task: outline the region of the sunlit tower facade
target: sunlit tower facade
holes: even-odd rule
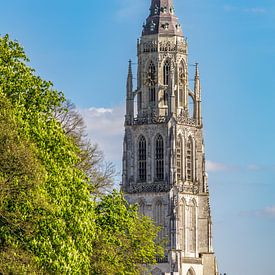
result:
[[[151,274],[208,275],[218,275],[217,266],[212,244],[212,227],[207,176],[205,168],[205,157],[201,108],[201,88],[198,64],[195,65],[194,87],[189,86],[188,57],[188,45],[180,24],[175,12],[172,0],[151,0],[150,13],[143,27],[142,35],[137,44],[138,67],[137,72],[137,88],[133,89],[133,78],[131,62],[129,62],[127,85],[125,127],[125,131],[123,155],[123,175],[122,186],[126,199],[131,203],[138,203],[140,212],[153,218],[156,224],[162,228],[157,239],[166,241],[165,257],[158,260],[158,264],[151,269]]]

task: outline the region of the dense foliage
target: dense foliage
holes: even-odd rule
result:
[[[97,230],[97,236],[94,242],[98,252],[92,255],[92,260],[93,264],[92,269],[94,274],[139,274],[144,268],[144,264],[149,263],[154,263],[155,261],[156,252],[161,253],[161,249],[153,242],[156,236],[158,231],[156,227],[152,227],[152,223],[149,218],[138,214],[136,205],[129,206],[123,197],[121,193],[113,192],[113,194],[104,197],[97,205],[95,209]]]
[[[120,193],[114,192],[108,195],[102,196],[102,191],[110,188],[111,182],[112,166],[102,171],[102,160],[100,152],[84,138],[82,119],[67,104],[63,94],[54,90],[51,82],[45,81],[35,74],[34,70],[28,66],[28,59],[19,43],[10,40],[8,36],[0,37],[0,207],[0,273],[11,274],[138,274],[144,264],[153,263],[157,253],[162,253],[153,241],[157,234],[157,230],[149,219],[138,215],[136,207],[128,205]]]

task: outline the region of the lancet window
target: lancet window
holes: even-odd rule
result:
[[[160,226],[162,227],[159,233],[158,234],[158,239],[161,240],[164,236],[163,226],[164,218],[163,220],[164,215],[163,210],[163,205],[161,201],[157,201],[155,204],[154,209],[154,218],[156,226]]]
[[[169,84],[170,68],[170,64],[168,60],[166,60],[165,64],[164,62],[163,71],[163,83],[164,85],[168,85]]]
[[[156,91],[155,87],[156,79],[156,70],[155,66],[152,61],[149,66],[148,73],[148,79],[149,91],[149,95],[150,101],[151,103],[155,103],[156,99]]]
[[[184,199],[180,202],[178,210],[179,212],[179,243],[180,247],[184,252],[185,248],[185,212],[186,204]]]
[[[145,215],[145,205],[144,201],[140,201],[139,204],[139,212],[141,215]]]
[[[185,80],[185,76],[184,65],[182,64],[180,64],[179,71],[179,83],[182,87],[184,84]]]
[[[184,102],[184,92],[183,88],[180,88],[179,91],[179,106],[182,107],[184,103],[183,100]]]
[[[177,140],[176,152],[177,166],[177,180],[182,180],[183,175],[182,170],[182,165],[183,167],[182,160],[182,150],[183,152],[182,147],[183,147],[182,144],[182,139],[180,135]]]
[[[163,139],[161,135],[158,135],[156,139],[155,154],[155,158],[156,176],[157,180],[163,180],[164,176],[164,144]]]
[[[188,207],[187,216],[187,247],[188,251],[192,253],[196,252],[196,205],[194,201],[192,200],[189,205]]]
[[[139,140],[138,147],[138,170],[139,180],[143,182],[146,181],[146,146],[146,141],[144,137],[145,136],[141,136]]]
[[[185,63],[181,62],[179,68],[179,106],[183,107],[184,93],[185,77],[186,77],[185,74],[185,69],[184,64]]]
[[[193,160],[193,142],[191,137],[189,137],[187,142],[186,153],[186,177],[188,181],[193,181],[193,165],[194,167]]]

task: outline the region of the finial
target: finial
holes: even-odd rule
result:
[[[129,61],[128,70],[128,74],[132,74],[132,62],[130,58],[129,60],[128,63]]]
[[[195,63],[196,69],[196,71],[195,78],[199,78],[199,63]]]

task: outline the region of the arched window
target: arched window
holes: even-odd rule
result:
[[[184,88],[186,80],[185,71],[185,69],[184,62],[182,61],[179,66],[178,79],[179,79],[178,83],[179,81],[179,106],[182,107],[184,103]]]
[[[155,103],[156,99],[156,91],[155,87],[156,81],[156,68],[152,61],[151,60],[148,70],[148,76],[149,94],[149,98],[151,103]]]
[[[145,215],[145,209],[146,207],[144,201],[140,201],[139,204],[139,212],[141,215]]]
[[[190,268],[187,273],[187,275],[196,275],[194,270],[192,269],[194,268]]]
[[[151,103],[155,103],[156,101],[156,91],[155,87],[149,87],[149,98]]]
[[[138,168],[139,180],[143,182],[146,181],[146,141],[144,137],[145,136],[141,136],[139,140],[138,147]]]
[[[179,241],[180,247],[184,252],[185,250],[185,210],[186,204],[184,199],[183,198],[179,205],[178,212],[179,210],[179,231],[180,235],[179,236]]]
[[[156,175],[156,179],[162,181],[164,177],[164,144],[163,139],[161,135],[158,135],[156,139],[155,150],[155,161]]]
[[[170,68],[170,64],[168,60],[166,60],[163,67],[163,83],[164,85],[168,85],[169,84]]]
[[[158,239],[161,240],[164,236],[163,228],[164,226],[164,220],[163,205],[161,201],[157,201],[155,204],[154,209],[154,219],[156,226],[160,226],[161,228],[161,229],[158,234]]]
[[[189,205],[188,207],[187,216],[187,248],[188,252],[195,253],[196,251],[196,205],[194,201],[192,200]]]
[[[154,62],[150,62],[148,70],[148,74],[149,86],[153,86],[155,85],[156,75],[156,68],[154,64],[152,63]]]
[[[185,74],[184,65],[182,61],[179,68],[179,85],[182,86],[185,84]]]
[[[191,137],[189,137],[187,142],[186,153],[186,179],[189,181],[193,181],[193,149],[193,142]]]
[[[180,135],[177,140],[176,152],[177,166],[177,180],[182,180],[183,175],[182,170],[182,165],[183,167],[182,162],[182,139]]]

